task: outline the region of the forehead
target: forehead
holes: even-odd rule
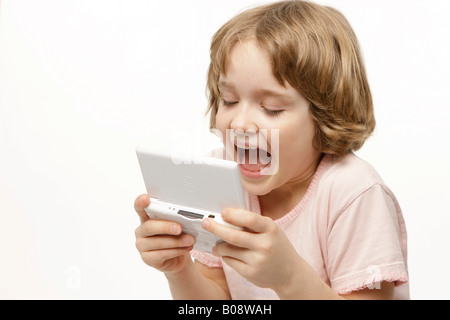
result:
[[[234,91],[247,91],[260,96],[269,96],[283,98],[290,98],[294,99],[299,97],[300,93],[287,83],[281,84],[274,75],[273,71],[273,67],[266,52],[259,47],[256,42],[252,40],[238,43],[231,50],[228,57],[225,72],[220,74],[218,86],[221,91],[229,90]]]
[[[250,40],[241,41],[235,44],[228,53],[226,60],[224,73],[227,74],[230,72],[242,71],[244,70],[262,73],[272,74],[272,66],[268,56],[258,45],[256,41],[252,39],[248,39]],[[257,66],[259,68],[253,68]]]
[[[258,83],[263,86],[276,87],[284,87],[278,82],[273,73],[273,68],[268,56],[257,44],[254,40],[247,40],[236,44],[229,53],[227,58],[225,68],[220,75],[219,82],[219,86],[227,86],[238,81],[240,85],[247,84]]]

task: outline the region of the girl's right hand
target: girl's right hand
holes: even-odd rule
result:
[[[178,223],[169,221],[157,220],[150,219],[144,209],[150,204],[150,198],[146,193],[136,198],[134,205],[135,209],[140,218],[141,224],[135,231],[136,241],[136,247],[140,253],[143,261],[148,265],[162,272],[174,274],[183,270],[188,263],[192,263],[190,256],[190,250],[192,250],[195,239],[190,234],[181,234],[182,230],[182,226]]]

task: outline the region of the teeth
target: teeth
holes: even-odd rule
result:
[[[249,149],[254,150],[258,148],[252,149],[248,147],[240,147],[236,146],[236,152],[237,160],[239,164],[255,164],[260,163],[264,165],[266,165],[272,161],[272,157],[271,154],[264,150],[260,149],[257,150],[259,151],[248,151],[251,150]]]
[[[254,150],[259,148],[256,146],[249,146],[241,145],[236,145],[236,147],[240,149],[251,150],[249,149]]]
[[[238,159],[238,163],[242,164],[245,163],[245,150],[247,149],[243,148],[242,148],[238,146],[236,146],[237,155]]]
[[[239,150],[239,149],[244,151],[249,150],[260,150],[260,152],[263,152],[268,153],[265,149],[261,149],[257,147],[259,146],[243,146],[235,145],[236,149]]]

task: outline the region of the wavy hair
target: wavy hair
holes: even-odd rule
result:
[[[305,1],[282,1],[249,9],[235,16],[219,29],[212,38],[210,53],[211,60],[208,71],[207,90],[209,102],[207,112],[210,112],[210,129],[215,128],[215,121],[220,99],[218,84],[220,75],[226,73],[230,52],[238,42],[252,38],[267,54],[271,62],[274,77],[284,86],[286,82],[299,91],[310,103],[309,109],[316,126],[314,141],[315,148],[323,153],[341,155],[360,149],[368,137],[373,133],[375,126],[372,98],[357,38],[345,17],[335,9]]]

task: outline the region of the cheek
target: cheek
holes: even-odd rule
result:
[[[295,158],[303,158],[314,153],[313,141],[315,132],[315,126],[312,120],[308,119],[305,121],[297,121],[296,123],[292,123],[290,126],[280,129],[279,138],[279,145],[281,157],[282,161],[284,159],[291,161]]]
[[[221,108],[220,107],[215,117],[216,123],[216,130],[219,131],[222,138],[225,144],[226,133],[226,129],[229,128],[229,120],[227,120],[223,112],[221,112]]]
[[[221,131],[226,128],[226,124],[225,123],[226,121],[221,110],[221,108],[219,108],[216,114],[215,118],[216,124],[216,128]]]

